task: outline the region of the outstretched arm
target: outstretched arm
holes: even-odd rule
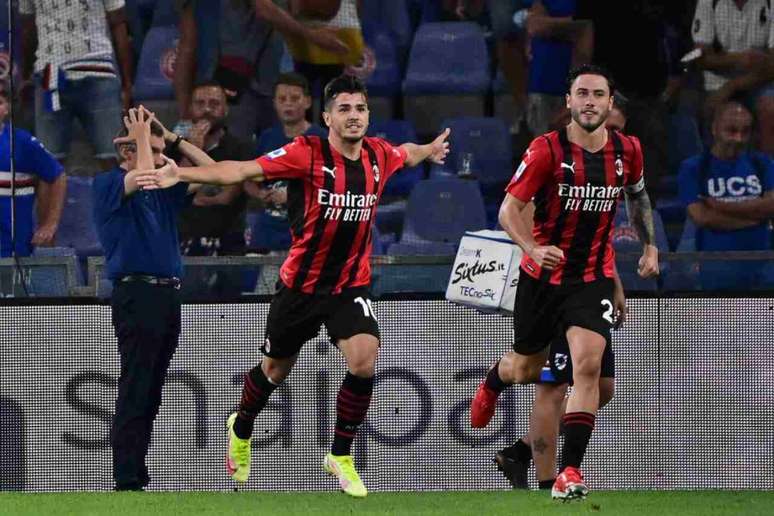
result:
[[[655,233],[651,203],[646,190],[643,188],[635,193],[625,192],[627,210],[630,223],[636,230],[640,239],[643,244],[643,255],[640,260],[638,272],[642,278],[646,278],[659,274],[658,255],[658,250],[656,246]]]
[[[444,164],[445,159],[449,152],[449,143],[446,141],[450,133],[450,129],[447,128],[431,143],[424,145],[419,145],[412,143],[405,143],[399,146],[407,152],[407,158],[405,162],[405,167],[412,167],[417,165],[425,160],[429,160],[434,163],[439,164]]]
[[[167,159],[167,165],[157,171],[150,170],[137,177],[137,182],[141,187],[150,189],[167,188],[180,182],[199,183],[219,185],[228,185],[240,183],[246,180],[260,181],[264,179],[262,166],[255,160],[245,161],[224,161],[196,167],[177,167],[172,160]]]

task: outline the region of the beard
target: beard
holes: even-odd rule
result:
[[[225,117],[218,117],[209,115],[205,115],[191,122],[195,123],[194,124],[202,120],[206,120],[210,122],[211,127],[210,128],[209,133],[214,133],[226,127],[226,121]]]
[[[586,122],[582,121],[582,110],[575,110],[571,109],[571,116],[574,121],[588,133],[592,133],[601,126],[604,125],[608,117],[610,111],[608,109],[600,110],[597,114],[597,120],[592,122]]]

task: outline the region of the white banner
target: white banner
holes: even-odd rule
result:
[[[484,230],[466,233],[461,240],[446,290],[446,299],[456,303],[474,308],[487,313],[499,312],[509,315],[513,312],[516,288],[519,272],[519,265],[522,255],[521,249],[513,243],[504,231]]]
[[[768,351],[774,336],[770,300],[630,299],[631,319],[614,337],[618,375],[616,398],[600,415],[583,469],[593,489],[774,488],[774,443],[771,407],[774,403],[774,355]],[[510,348],[512,319],[496,315],[487,315],[442,301],[388,301],[374,303],[383,336],[374,401],[353,449],[366,484],[372,490],[505,489],[509,485],[491,463],[495,451],[509,444],[526,431],[533,389],[517,386],[505,391],[490,428],[474,431],[468,424],[468,405],[476,386],[494,360]],[[4,306],[0,312],[0,443],[4,452],[0,460],[0,489],[53,490],[112,489],[109,429],[118,372],[118,358],[107,306]],[[224,469],[225,419],[239,401],[243,373],[258,362],[268,304],[184,306],[182,341],[171,366],[149,456],[151,489],[190,490],[225,490],[234,488]],[[322,336],[306,346],[294,371],[255,423],[252,475],[246,489],[295,490],[335,490],[335,482],[322,472],[321,461],[330,446],[335,415],[335,399],[345,368],[338,351]]]

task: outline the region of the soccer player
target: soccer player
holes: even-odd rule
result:
[[[529,432],[514,444],[496,452],[494,462],[514,488],[528,489],[527,474],[531,463],[534,459],[536,477],[540,489],[551,489],[556,479],[556,454],[558,433],[561,416],[565,413],[567,388],[572,385],[572,362],[566,336],[561,334],[552,341],[548,357],[535,388],[535,396],[530,417]],[[599,410],[609,402],[614,394],[615,359],[611,342],[607,341],[601,364]],[[627,122],[626,97],[616,92],[613,105],[604,125],[611,130],[623,131]],[[613,302],[615,318],[615,329],[624,323],[627,309],[624,290],[616,269],[614,269],[614,282],[615,288]],[[523,213],[531,232],[534,225],[534,204],[530,203]],[[568,111],[564,126],[572,119]]]
[[[565,440],[561,470],[552,489],[552,497],[561,499],[582,498],[589,492],[579,468],[592,432],[598,407],[601,359],[614,321],[614,253],[610,239],[618,198],[625,191],[629,216],[643,243],[643,253],[637,269],[641,277],[650,277],[658,273],[658,251],[656,246],[650,200],[645,190],[642,153],[638,139],[605,128],[604,123],[613,105],[614,84],[607,71],[592,65],[583,65],[569,72],[567,106],[571,113],[571,121],[566,128],[539,136],[531,143],[507,189],[507,194],[500,208],[499,221],[509,235],[524,251],[514,313],[514,348],[496,362],[478,388],[471,405],[471,423],[473,427],[485,427],[493,416],[498,396],[509,385],[537,382],[547,355],[547,347],[558,331],[566,335],[573,364],[573,387],[563,419]],[[534,197],[535,207],[535,231],[529,231],[522,212]]]
[[[364,497],[367,491],[355,469],[350,450],[355,435],[369,408],[379,341],[379,331],[368,289],[370,278],[371,229],[382,190],[389,177],[403,166],[412,167],[427,159],[440,164],[448,154],[448,128],[428,145],[404,144],[396,148],[380,138],[365,137],[369,119],[366,88],[358,79],[343,75],[328,83],[324,91],[324,120],[329,129],[329,138],[304,135],[256,160],[244,162],[224,161],[210,166],[190,168],[167,167],[164,174],[150,172],[140,180],[148,188],[169,187],[179,181],[227,184],[249,181],[288,179],[288,208],[292,239],[289,255],[280,271],[281,284],[272,301],[267,321],[262,362],[246,374],[238,411],[228,418],[228,441],[227,464],[230,475],[238,482],[246,482],[250,471],[251,437],[255,418],[265,406],[271,394],[288,376],[304,343],[316,337],[322,324],[346,360],[348,370],[337,396],[337,416],[331,452],[324,459],[324,470],[337,477],[342,490],[351,496]]]

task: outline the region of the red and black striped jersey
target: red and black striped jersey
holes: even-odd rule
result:
[[[288,257],[281,267],[280,278],[286,286],[307,293],[339,294],[345,288],[369,285],[371,280],[370,258],[371,250],[371,231],[376,209],[385,183],[392,174],[403,166],[407,156],[406,151],[379,138],[364,137],[360,160],[350,160],[334,149],[327,140],[316,136],[301,136],[286,145],[257,159],[267,180],[288,179],[288,212],[292,241]]]
[[[533,234],[538,245],[554,245],[563,250],[565,258],[555,270],[543,270],[525,254],[521,264],[522,269],[531,276],[557,285],[592,281],[605,277],[612,278],[614,273],[614,252],[610,238],[618,201],[624,189],[631,194],[644,189],[643,158],[639,140],[616,131],[609,131],[606,145],[598,152],[590,152],[569,141],[566,128],[545,134],[533,140],[505,191],[524,202],[534,201],[535,209]]]

